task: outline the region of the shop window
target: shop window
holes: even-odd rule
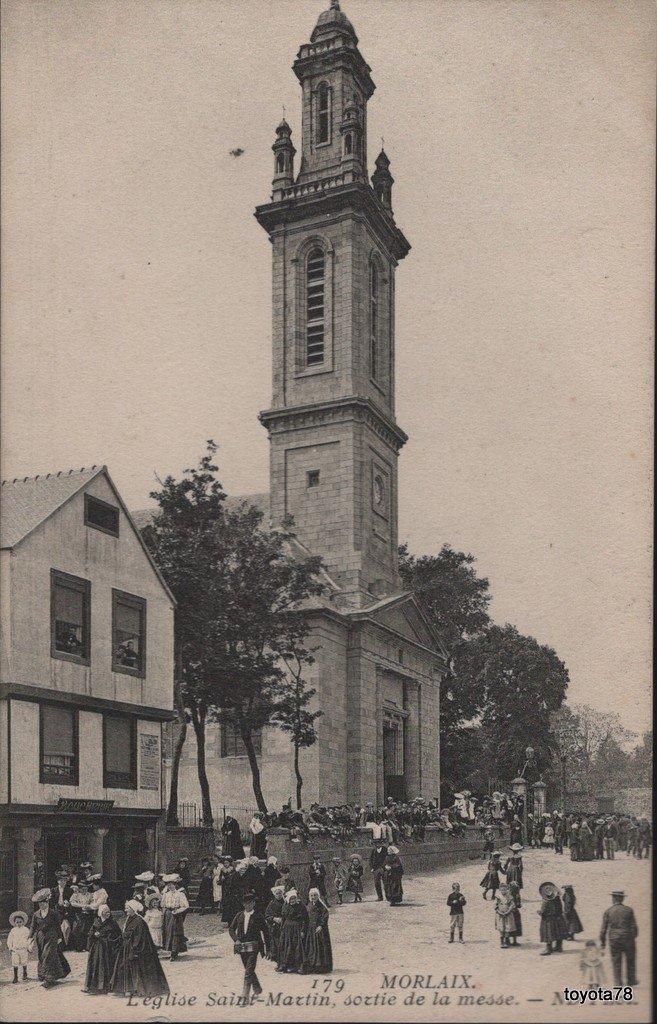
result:
[[[119,508],[85,493],[84,520],[86,525],[116,537],[119,536]]]
[[[51,570],[51,656],[84,664],[89,664],[90,640],[90,599],[91,585],[89,581],[55,570]]]
[[[105,788],[137,789],[137,770],[136,719],[122,716],[107,715],[103,716],[103,784]]]
[[[145,676],[146,654],[146,600],[113,589],[112,658],[112,671],[139,676]]]
[[[247,757],[247,752],[239,731],[233,723],[222,723],[221,728],[221,758],[240,757]],[[257,729],[252,732],[252,738],[255,754],[260,757],[262,750],[262,729]]]
[[[76,710],[54,705],[40,705],[40,782],[77,786],[79,775],[78,714]]]

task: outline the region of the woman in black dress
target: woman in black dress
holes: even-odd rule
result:
[[[222,852],[224,856],[229,855],[235,860],[240,859],[245,857],[245,853],[241,838],[241,832],[239,824],[234,817],[227,815],[221,828],[221,832],[223,837],[222,848]]]
[[[242,888],[239,877],[232,863],[227,863],[226,868],[222,876],[222,887],[221,918],[222,922],[230,925],[237,913],[239,913],[242,906],[241,900]]]
[[[50,907],[51,891],[47,887],[34,894],[31,902],[38,904],[38,908],[33,915],[30,928],[30,939],[36,943],[38,955],[38,977],[45,988],[49,988],[69,974],[71,969],[69,964],[60,948],[64,941],[58,916]]]
[[[304,941],[304,973],[312,974],[323,973],[330,973],[333,968],[332,949],[328,924],[329,920],[329,910],[321,898],[318,888],[311,888],[309,892],[309,902],[307,907],[308,923]]]
[[[267,926],[268,937],[266,947],[266,955],[268,959],[278,963],[278,947],[283,918],[283,910],[285,905],[284,898],[284,887],[281,885],[275,885],[271,890],[272,897],[265,911],[265,919]]]
[[[571,884],[563,885],[563,914],[567,930],[567,938],[574,941],[575,935],[583,932],[583,926],[575,908],[576,900],[573,886]]]
[[[201,914],[205,914],[213,909],[214,902],[213,895],[213,886],[214,866],[212,861],[206,858],[202,861],[200,881],[198,895],[198,906]]]
[[[121,943],[109,988],[116,995],[125,996],[133,994],[142,997],[169,994],[169,987],[158,957],[157,951],[146,923],[140,915],[141,906],[137,900],[130,900],[125,904],[126,916]]]
[[[94,922],[88,938],[89,957],[88,957],[84,991],[94,994],[108,992],[122,940],[122,935],[120,927],[112,917],[109,906],[101,905],[98,911],[98,916]]]
[[[278,946],[278,965],[276,969],[278,972],[299,973],[303,972],[304,958],[304,941],[308,927],[308,915],[304,906],[299,902],[297,891],[292,889],[285,894],[285,904],[282,915],[282,922]]]
[[[403,866],[399,856],[399,851],[396,846],[390,845],[387,849],[387,854],[383,869],[383,883],[386,896],[391,906],[396,906],[402,903],[403,894],[402,879],[404,872]]]

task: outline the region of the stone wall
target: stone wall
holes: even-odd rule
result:
[[[374,892],[373,877],[369,869],[369,858],[372,846],[370,829],[361,828],[349,845],[340,845],[331,837],[314,836],[305,844],[291,841],[287,829],[271,829],[268,834],[267,851],[269,856],[277,856],[278,865],[287,864],[291,870],[291,875],[305,899],[308,889],[308,871],[314,855],[318,854],[321,861],[327,868],[328,894],[332,901],[335,897],[331,859],[337,855],[344,864],[348,864],[349,857],[357,852],[362,857],[365,870],[363,878],[364,893]],[[425,842],[404,842],[398,845],[406,876],[412,876],[481,858],[483,846],[480,828],[468,828],[463,839],[453,838],[434,827],[427,826]]]
[[[196,871],[203,857],[214,854],[215,846],[222,838],[214,832],[214,828],[196,827],[172,827],[168,826],[166,832],[166,871],[173,871],[179,859],[184,856],[189,858],[191,871]]]

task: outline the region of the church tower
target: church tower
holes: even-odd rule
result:
[[[292,514],[299,539],[321,558],[340,589],[343,606],[358,609],[400,589],[397,569],[398,517],[397,456],[407,437],[395,421],[394,277],[397,264],[411,249],[393,217],[391,164],[382,150],[369,183],[367,157],[367,105],[375,87],[352,25],[335,0],[320,16],[308,43],[302,45],[293,67],[303,93],[299,174],[294,173],[295,150],[290,127],[284,119],[276,130],[271,203],[257,207],[256,216],[273,244],[273,394],[271,408],[260,414],[271,442],[271,516],[274,523]]]

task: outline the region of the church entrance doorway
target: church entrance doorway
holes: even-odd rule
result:
[[[396,801],[405,801],[404,753],[403,718],[389,713],[384,715],[383,734],[383,764],[384,786],[384,800],[391,798]]]

